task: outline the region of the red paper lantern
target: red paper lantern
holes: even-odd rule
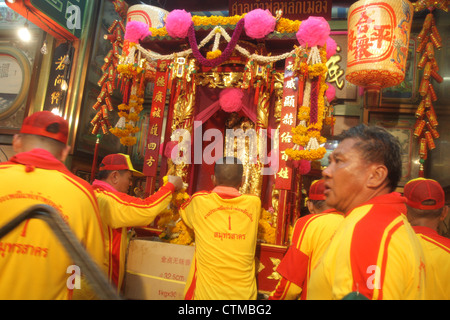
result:
[[[405,76],[405,69],[408,52],[410,31],[414,12],[412,4],[406,0],[360,0],[350,6],[348,18],[348,48],[347,71],[346,80],[365,89],[365,100],[366,106],[379,105],[381,88],[396,86],[403,81]]]

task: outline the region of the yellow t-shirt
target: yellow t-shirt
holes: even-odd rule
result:
[[[180,214],[186,225],[193,229],[195,233],[195,253],[185,290],[185,299],[211,300],[256,299],[257,295],[257,290],[255,274],[255,254],[257,238],[258,224],[261,208],[261,202],[258,197],[250,195],[239,195],[235,188],[218,187],[211,192],[197,192],[180,210]]]
[[[450,300],[450,239],[439,235],[437,232],[430,228],[418,226],[412,227],[418,236],[423,248],[426,261],[427,274],[426,283],[427,284],[426,289],[425,298],[433,300]]]
[[[103,181],[94,180],[93,185],[103,223],[103,229],[106,247],[105,263],[110,281],[116,286],[118,292],[121,291],[125,270],[126,253],[128,242],[127,231],[127,227],[131,227],[146,226],[153,222],[156,216],[166,208],[171,200],[171,196],[175,188],[170,182],[160,188],[160,190],[151,196],[145,199],[134,197],[118,191]]]
[[[313,267],[308,288],[307,299],[342,299],[352,292],[358,292],[367,298],[372,300],[411,299],[423,299],[425,291],[425,260],[419,240],[403,213],[406,212],[405,200],[397,193],[392,193],[376,197],[351,211],[345,218],[317,265]]]
[[[306,299],[306,295],[308,290],[308,284],[312,266],[316,265],[319,259],[327,247],[339,226],[344,219],[342,214],[333,209],[330,209],[318,214],[309,214],[297,220],[294,226],[290,247],[277,268],[277,272],[282,276],[276,288],[268,299],[275,300],[292,300],[297,299],[301,296],[301,300]]]
[[[33,151],[16,155],[9,162],[0,164],[0,227],[32,206],[38,204],[50,205],[58,210],[75,235],[101,269],[104,257],[104,245],[97,202],[91,187],[88,183],[73,175],[67,170],[63,164],[46,151],[42,149],[34,149]],[[52,231],[44,221],[36,219],[30,219],[21,224],[9,234],[0,239],[0,299],[71,299],[73,286],[66,284],[71,276],[74,280],[73,272],[76,268],[71,258]]]

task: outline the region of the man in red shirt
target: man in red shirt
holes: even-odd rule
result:
[[[282,276],[275,290],[271,293],[270,300],[292,300],[301,298],[303,301],[306,297],[307,289],[310,274],[312,268],[317,262],[327,247],[340,223],[344,220],[343,215],[331,208],[326,204],[324,192],[324,180],[316,180],[311,184],[307,204],[309,210],[311,214],[298,219],[295,224],[291,241],[291,245],[278,267],[277,271]]]
[[[401,175],[402,162],[401,147],[397,139],[384,128],[362,124],[344,131],[338,138],[340,142],[337,148],[331,153],[329,165],[322,173],[325,183],[325,194],[327,204],[345,214],[345,218],[337,230],[328,247],[311,273],[307,296],[308,299],[342,299],[353,293],[360,297],[376,300],[387,299],[423,299],[425,292],[425,268],[423,251],[417,236],[406,219],[406,200],[395,190]]]
[[[406,203],[407,207],[407,217],[419,237],[424,250],[427,270],[426,289],[426,299],[450,300],[450,239],[439,235],[437,231],[439,223],[444,220],[448,212],[448,208],[445,204],[445,194],[441,186],[437,181],[430,179],[419,178],[409,181],[404,188],[404,195],[407,199]]]

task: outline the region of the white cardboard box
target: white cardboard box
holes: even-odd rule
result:
[[[139,239],[132,239],[129,244],[125,278],[124,293],[125,298],[137,300],[182,300],[184,297],[184,289],[188,276],[191,262],[193,258],[194,251],[194,247]]]

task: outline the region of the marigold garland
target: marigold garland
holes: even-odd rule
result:
[[[193,230],[188,227],[183,221],[180,217],[178,211],[182,204],[189,200],[189,196],[185,188],[174,193],[170,204],[163,212],[159,214],[158,227],[165,230],[158,236],[164,241],[175,244],[186,245],[192,245],[194,240],[194,234]],[[168,176],[163,176],[163,185],[167,184],[168,180]]]
[[[213,50],[215,51],[211,51],[207,52],[206,58],[209,60],[215,59],[221,56],[222,52],[221,50]]]
[[[202,16],[193,16],[192,20],[195,27],[215,26],[219,25],[224,26],[236,25],[245,15],[237,15],[229,17],[217,16],[212,16],[208,17]],[[298,31],[301,21],[297,20],[292,20],[285,18],[280,18],[275,27],[275,31],[281,33],[294,33]],[[166,28],[162,27],[163,28],[149,28],[152,34],[152,37],[163,37],[168,35]]]
[[[109,131],[114,135],[120,138],[120,144],[127,146],[134,146],[137,142],[137,138],[132,136],[134,134],[141,130],[133,125],[139,120],[139,114],[143,109],[144,99],[140,97],[142,97],[144,93],[140,91],[138,91],[137,95],[130,95],[130,103],[128,104],[123,103],[118,106],[118,114],[120,118],[119,122],[114,128],[110,128]]]
[[[275,244],[276,240],[276,228],[273,224],[273,214],[270,209],[269,211],[268,211],[263,208],[261,210],[261,214],[260,219],[258,222],[258,240],[262,242],[263,243],[271,244]]]
[[[304,62],[300,63],[300,70],[308,81],[312,81],[311,92],[305,100],[309,101],[310,106],[301,106],[298,111],[298,117],[300,124],[296,127],[292,129],[293,136],[292,140],[295,145],[305,147],[301,151],[300,148],[290,148],[285,150],[287,156],[294,160],[305,160],[312,161],[320,159],[325,155],[326,151],[324,147],[318,146],[326,142],[326,138],[322,137],[320,133],[322,129],[325,115],[325,92],[327,88],[325,81],[325,75],[328,70],[326,66],[326,49],[321,47],[320,54],[321,62],[309,65]]]

